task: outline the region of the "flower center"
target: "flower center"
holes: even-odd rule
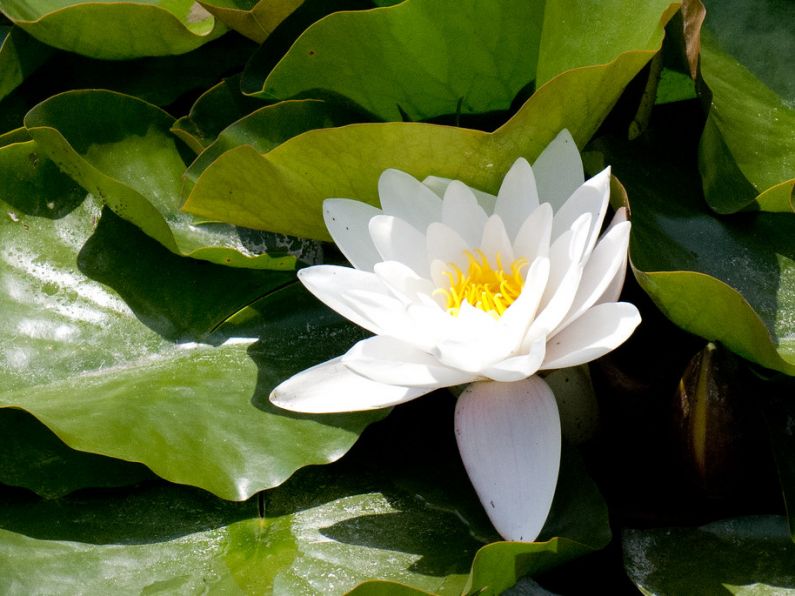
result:
[[[438,288],[434,293],[445,297],[447,313],[457,316],[464,301],[477,308],[490,314],[498,319],[520,294],[524,283],[522,271],[528,264],[527,258],[515,259],[508,270],[503,266],[500,254],[496,254],[497,269],[493,268],[485,255],[480,249],[475,252],[465,251],[468,262],[467,270],[465,274],[458,265],[451,263],[450,270],[444,272],[450,283],[449,289]]]

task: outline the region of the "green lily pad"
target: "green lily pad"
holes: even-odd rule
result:
[[[0,3],[0,10],[15,24],[37,39],[50,46],[95,58],[121,60],[149,56],[160,56],[181,54],[192,50],[224,33],[225,27],[215,21],[213,16],[192,0],[132,0],[128,2],[68,0],[24,0]]]
[[[396,6],[366,11],[338,12],[309,26],[265,79],[258,96],[280,100],[305,97],[322,98],[337,95],[346,97],[365,110],[385,120],[401,120],[403,113],[412,121],[453,113],[479,113],[508,108],[518,91],[533,80],[544,4],[513,0],[498,3],[485,1],[465,3],[450,1],[409,0]]]
[[[0,445],[0,484],[27,488],[46,498],[54,499],[87,487],[108,487],[127,486],[155,477],[145,466],[73,450],[68,447],[44,426],[27,413],[13,408],[2,408],[0,412],[0,436],[4,437]]]
[[[420,123],[371,123],[311,131],[288,140],[263,155],[250,146],[241,146],[226,152],[207,168],[189,196],[183,208],[191,213],[248,227],[325,240],[329,239],[322,217],[322,201],[329,197],[349,197],[377,204],[377,181],[383,170],[392,167],[402,169],[421,179],[430,174],[462,180],[481,190],[495,191],[508,167],[521,155],[533,160],[562,128],[569,128],[580,147],[592,136],[625,87],[660,46],[664,24],[672,11],[668,9],[656,14],[646,45],[642,48],[621,53],[608,63],[565,71],[539,88],[507,123],[493,133]]]
[[[630,578],[644,594],[683,594],[688,593],[711,594],[725,593],[749,595],[754,594],[784,594],[795,590],[795,545],[791,542],[785,518],[778,516],[755,516],[722,520],[697,528],[663,528],[648,530],[626,530],[623,540],[625,567]]]
[[[229,27],[260,44],[288,17],[299,7],[303,4],[305,0],[201,0],[200,4],[220,21]]]
[[[133,223],[174,253],[236,267],[293,269],[296,257],[284,254],[278,245],[273,247],[273,256],[252,251],[243,243],[237,230],[230,226],[203,223],[179,210],[180,177],[185,169],[181,148],[170,132],[174,119],[154,106],[136,98],[107,91],[72,91],[50,98],[29,112],[25,119],[26,127],[42,151],[85,188],[106,202],[117,214]]]
[[[791,55],[795,48],[795,35],[788,25],[795,17],[795,8],[790,1],[765,0],[751,6],[741,2],[708,2],[707,30],[702,37],[701,75],[709,90],[709,115],[700,146],[700,166],[706,199],[718,213],[731,213],[748,208],[779,212],[794,212],[793,191],[795,184],[795,86],[791,73]]]
[[[52,49],[34,39],[16,27],[0,27],[0,100],[5,97],[25,80],[28,76],[42,65],[53,53]]]
[[[293,100],[262,107],[225,128],[188,168],[183,177],[184,184],[182,194],[187,196],[204,170],[224,153],[236,147],[248,146],[261,153],[265,153],[290,138],[309,130],[345,125],[355,121],[356,115],[348,110],[320,100]]]
[[[72,448],[144,464],[170,481],[199,486],[228,499],[243,499],[258,491],[279,484],[300,467],[338,459],[353,443],[363,428],[385,412],[346,416],[317,417],[289,415],[270,406],[266,397],[276,382],[319,361],[343,352],[362,334],[298,289],[290,273],[227,268],[174,255],[127,223],[88,199],[76,205],[53,198],[42,206],[34,196],[16,194],[16,204],[0,203],[0,233],[4,239],[0,262],[0,336],[6,339],[0,352],[0,407],[22,408],[35,416]],[[233,312],[263,295],[272,295],[260,306],[263,312],[230,333],[208,335]],[[28,143],[0,148],[0,163],[19,173],[42,168],[30,159]],[[262,334],[263,344],[250,345]],[[289,291],[273,293],[287,284]]]
[[[791,375],[795,374],[795,254],[792,250],[792,239],[795,235],[795,219],[789,214],[756,213],[726,218],[716,217],[704,204],[697,169],[679,149],[692,141],[692,131],[697,130],[688,119],[688,111],[666,115],[664,126],[634,143],[603,139],[593,145],[604,154],[604,162],[613,165],[613,171],[626,187],[632,209],[632,233],[630,252],[635,277],[667,317],[684,329],[712,341],[719,341],[741,356],[762,365]]]
[[[473,556],[492,548],[492,560],[502,561],[497,543],[483,547],[482,527],[485,517],[457,456],[452,428],[453,398],[441,393],[397,408],[391,417],[371,429],[345,458],[331,465],[300,470],[289,481],[249,502],[237,504],[220,502],[205,494],[174,486],[153,486],[98,495],[84,493],[47,504],[0,492],[0,591],[12,585],[25,592],[33,588],[46,592],[58,584],[60,592],[79,585],[82,594],[105,593],[111,580],[115,589],[139,593],[147,587],[193,592],[201,586],[211,592],[297,594],[308,592],[338,594],[353,589],[355,594],[420,593],[460,594],[467,583]],[[566,460],[562,469],[564,500],[564,510],[555,509],[548,532],[566,527],[577,537],[589,534],[589,544],[607,536],[605,506],[575,460]],[[534,557],[533,546],[504,542],[505,548],[526,552],[502,580],[504,585]],[[557,543],[550,542],[541,558],[548,564],[565,561],[567,552],[556,557],[552,552]],[[489,586],[475,579],[469,584],[493,594]],[[416,432],[406,433],[407,423]],[[14,551],[13,560],[3,555]],[[489,578],[500,574],[491,569]]]
[[[221,131],[229,125],[264,105],[261,101],[242,94],[240,90],[240,76],[236,75],[223,80],[206,91],[198,98],[191,108],[189,114],[176,120],[171,131],[198,154],[213,142]]]

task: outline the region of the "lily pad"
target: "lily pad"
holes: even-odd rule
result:
[[[16,204],[0,203],[2,244],[0,255],[0,336],[4,338],[0,352],[0,407],[22,408],[35,416],[72,448],[144,464],[170,481],[199,486],[228,499],[243,499],[260,490],[280,484],[299,467],[336,460],[351,446],[365,426],[385,412],[320,418],[284,415],[265,400],[271,388],[285,377],[344,350],[362,336],[359,331],[318,305],[296,286],[290,273],[227,268],[174,255],[108,210],[103,214],[90,198],[75,206],[54,199],[42,206],[31,195],[18,195]],[[234,328],[235,334],[208,335],[229,315],[259,297],[286,286],[293,288],[285,294],[277,292],[261,306],[265,314]],[[0,148],[0,162],[19,171],[35,169],[26,143]],[[249,346],[261,334],[264,339],[262,346]],[[48,217],[34,215],[43,210]]]
[[[34,39],[16,27],[6,27],[0,26],[0,100],[5,97],[25,80],[28,76],[42,65],[53,53],[52,49]]]
[[[355,122],[356,114],[348,110],[320,100],[293,100],[262,107],[225,128],[188,168],[183,177],[184,183],[182,194],[187,195],[206,168],[224,153],[236,147],[248,146],[261,153],[265,153],[290,138],[309,130],[339,126]]]
[[[189,114],[176,120],[171,131],[198,154],[213,142],[221,131],[228,126],[246,115],[263,106],[261,101],[242,94],[240,90],[240,76],[238,75],[223,80],[206,91],[198,98],[191,108]]]
[[[392,417],[373,428],[345,458],[331,465],[300,470],[284,484],[251,501],[239,504],[223,503],[201,493],[174,486],[152,486],[95,495],[85,493],[50,503],[37,503],[14,495],[0,495],[0,591],[10,584],[26,592],[32,587],[44,591],[57,584],[62,592],[78,585],[82,594],[106,593],[110,581],[116,590],[139,592],[148,587],[192,592],[201,587],[212,592],[296,594],[307,593],[340,594],[351,589],[360,594],[404,593],[461,594],[469,575],[473,556],[483,545],[481,530],[485,517],[457,456],[451,421],[454,399],[441,393],[434,399],[420,400],[397,409]],[[604,504],[575,461],[570,470],[566,461],[561,472],[573,480],[562,484],[568,495],[565,510],[554,510],[550,531],[563,521],[576,536],[602,541],[607,532]],[[513,551],[526,551],[513,569],[492,550],[492,560],[503,561],[504,586],[534,558],[533,548],[544,550],[542,559],[547,565],[566,560],[566,554],[554,555],[555,542],[534,545],[502,543]],[[469,585],[495,593],[476,578]],[[415,432],[405,433],[406,423],[414,423]],[[489,578],[500,574],[492,569]]]
[[[795,547],[790,538],[785,518],[778,516],[755,516],[722,520],[697,528],[663,528],[648,530],[627,530],[623,540],[625,567],[630,578],[644,594],[680,594],[689,593],[712,594],[725,593],[749,595],[754,594],[783,594],[795,590]]]
[[[192,0],[133,0],[125,2],[110,2],[75,0],[27,0],[23,2],[5,2],[0,5],[3,14],[22,29],[47,45],[95,58],[120,60],[151,56],[177,55],[190,51],[224,33],[225,27],[217,23],[212,15]]]
[[[393,167],[404,170],[421,179],[430,174],[462,180],[479,189],[495,192],[504,174],[519,155],[533,159],[562,128],[569,128],[579,146],[584,144],[594,133],[625,87],[660,46],[664,25],[673,10],[669,7],[658,12],[649,27],[648,39],[643,47],[617,54],[609,63],[567,70],[539,88],[507,123],[493,133],[420,123],[371,123],[311,131],[288,140],[265,154],[261,154],[251,147],[241,146],[226,152],[208,167],[186,201],[183,209],[200,216],[222,220],[248,227],[325,240],[329,239],[322,217],[322,200],[331,197],[347,197],[377,203],[377,179],[385,169]],[[626,27],[639,26],[633,22]]]
[[[245,36],[260,44],[288,17],[299,7],[303,4],[305,0],[201,0],[200,4],[220,21]]]
[[[718,213],[731,213],[748,208],[779,212],[794,212],[793,190],[795,184],[795,85],[792,81],[790,56],[795,49],[795,35],[788,25],[795,17],[795,6],[789,1],[765,0],[752,6],[736,1],[708,3],[707,32],[702,36],[701,75],[709,90],[709,114],[700,146],[700,166],[706,199]]]
[[[26,412],[11,408],[1,408],[0,413],[0,436],[4,437],[0,445],[0,484],[28,488],[43,497],[51,499],[61,497],[76,490],[91,487],[110,487],[127,486],[156,477],[145,466],[70,449],[50,431]]]
[[[185,168],[181,148],[170,132],[174,119],[154,106],[136,98],[107,91],[74,91],[60,94],[41,103],[28,113],[25,119],[26,127],[42,151],[85,188],[106,202],[117,214],[133,223],[174,253],[237,267],[293,269],[296,257],[285,255],[278,245],[273,247],[274,256],[250,251],[233,227],[203,223],[179,210],[180,177]]]
[[[667,317],[684,329],[712,341],[719,341],[741,356],[762,365],[791,375],[795,374],[795,254],[792,250],[792,239],[795,234],[795,219],[789,214],[758,213],[718,218],[706,207],[695,165],[677,149],[691,141],[693,128],[686,109],[675,115],[658,116],[664,124],[636,142],[602,139],[593,146],[604,153],[604,162],[613,165],[613,171],[626,187],[632,209],[633,232],[629,249],[635,277]]]

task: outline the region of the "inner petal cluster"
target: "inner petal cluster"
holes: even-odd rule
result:
[[[497,253],[495,259],[496,267],[493,267],[488,258],[482,250],[478,249],[474,253],[468,249],[464,254],[467,260],[467,269],[466,274],[456,263],[450,263],[450,269],[442,273],[449,281],[449,288],[439,288],[433,293],[444,298],[446,311],[453,316],[458,316],[462,305],[465,301],[472,306],[489,314],[495,319],[499,318],[520,295],[524,284],[524,272],[530,262],[525,258],[520,258],[513,261],[507,269],[503,264],[501,254]]]

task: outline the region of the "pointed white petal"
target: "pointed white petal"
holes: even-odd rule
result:
[[[579,187],[555,214],[553,224],[552,237],[553,241],[563,233],[571,228],[572,224],[584,213],[591,213],[591,225],[584,255],[590,254],[598,236],[608,205],[610,194],[610,166]]]
[[[567,231],[555,240],[550,247],[550,274],[542,301],[542,306],[548,305],[556,294],[562,281],[571,269],[580,266],[580,258],[586,242],[590,226],[590,213],[584,213],[572,225],[571,229]]]
[[[554,212],[558,210],[574,191],[584,183],[584,174],[581,158],[576,145],[568,130],[563,129],[557,136],[544,150],[532,166],[535,177],[540,202],[548,202],[552,205]]]
[[[442,222],[457,232],[469,249],[477,247],[482,237],[482,231],[488,217],[486,213],[478,203],[474,194],[468,186],[458,181],[452,181],[445,191],[442,209]]]
[[[351,268],[327,265],[319,265],[300,270],[297,275],[299,279],[311,293],[329,307],[356,324],[376,334],[382,333],[383,329],[380,324],[364,314],[351,303],[347,294],[352,290],[362,290],[377,294],[386,299],[394,300],[381,280],[374,274]]]
[[[500,267],[496,259],[498,255],[503,267],[509,268],[514,259],[513,247],[511,241],[508,237],[504,223],[498,215],[492,215],[486,222],[484,227],[480,247],[488,259],[492,267]]]
[[[356,373],[378,382],[394,385],[398,385],[436,388],[467,383],[476,378],[471,374],[444,366],[434,357],[403,342],[387,336],[376,336],[359,342],[343,356],[342,362]]]
[[[430,296],[437,287],[429,280],[419,276],[407,266],[397,261],[383,261],[375,265],[374,272],[393,292],[397,298],[408,303],[420,301],[419,294]]]
[[[309,413],[324,413],[347,412],[376,409],[396,405],[413,399],[432,391],[433,387],[408,387],[379,383],[357,374],[341,363],[340,357],[303,371],[286,380],[274,389],[270,395],[270,401],[276,406],[291,411]]]
[[[567,315],[554,332],[560,331],[594,305],[604,293],[621,268],[625,267],[630,228],[629,222],[625,222],[610,229],[597,244],[586,264],[573,302]]]
[[[542,308],[528,330],[522,342],[521,348],[523,352],[529,350],[531,345],[541,337],[546,337],[563,319],[568,312],[575,297],[582,273],[582,267],[575,264],[564,276],[551,298]]]
[[[617,302],[597,305],[593,307],[556,335],[548,339],[546,356],[540,370],[575,366],[589,362],[611,351],[628,339],[641,320],[638,310],[633,304]]]
[[[462,394],[457,403],[455,417],[455,431],[460,453],[466,469],[482,504],[495,528],[505,540],[533,542],[542,529],[550,510],[557,482],[561,446],[560,423],[555,399],[549,387],[537,375],[528,379],[514,383],[483,382],[470,385]]]
[[[422,183],[433,191],[438,197],[443,197],[449,185],[453,180],[448,178],[433,176],[429,176],[424,179]],[[494,195],[470,187],[476,198],[478,203],[488,216],[493,213],[496,199]]]
[[[500,216],[505,225],[509,238],[515,239],[521,225],[539,205],[539,199],[535,179],[532,168],[526,160],[520,157],[514,163],[506,175],[499,190],[493,214]]]
[[[465,272],[467,268],[468,262],[465,251],[470,251],[478,244],[472,245],[467,243],[454,229],[443,223],[436,223],[428,225],[426,239],[427,255],[431,263],[438,260],[442,262],[447,269],[452,262],[457,265]],[[442,287],[450,285],[446,283]],[[431,272],[434,266],[432,264]]]
[[[382,213],[379,209],[365,203],[348,199],[326,199],[323,204],[323,213],[326,226],[333,239],[343,254],[353,266],[364,271],[372,271],[374,264],[382,260],[371,239],[368,225],[371,218]]]
[[[392,168],[384,171],[379,179],[378,190],[382,208],[385,214],[400,218],[419,231],[424,233],[427,226],[432,222],[441,220],[441,200],[434,192],[407,173]]]
[[[430,278],[429,264],[427,256],[425,236],[401,218],[385,215],[379,215],[372,218],[369,223],[369,230],[372,240],[383,260],[392,260],[402,262],[416,272],[420,277]]]
[[[595,302],[598,304],[609,302],[614,302],[618,301],[624,285],[626,273],[628,257],[628,253],[625,252],[622,264],[617,272],[611,280],[600,298]],[[609,232],[614,226],[627,221],[627,209],[621,206],[616,212],[606,232]]]
[[[552,207],[547,203],[543,203],[526,219],[519,229],[514,242],[514,254],[516,258],[524,257],[531,263],[536,257],[546,257],[549,253],[553,216]]]

